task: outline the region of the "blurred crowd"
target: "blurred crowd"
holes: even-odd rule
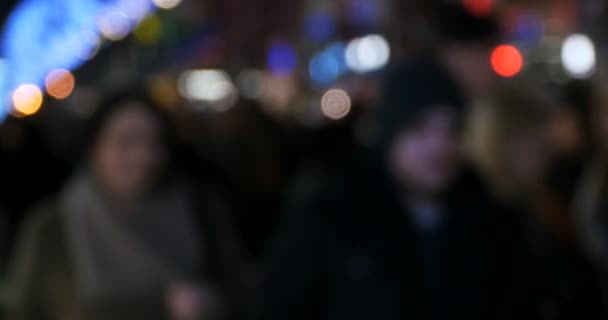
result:
[[[608,73],[598,49],[598,64],[586,73],[576,61],[587,59],[579,44],[570,80],[551,78],[543,67],[527,60],[515,46],[501,44],[504,34],[489,1],[439,1],[420,5],[396,4],[401,22],[390,32],[400,45],[392,45],[391,62],[384,68],[330,85],[323,83],[340,67],[310,62],[309,73],[324,94],[308,92],[318,112],[309,115],[301,106],[311,104],[292,99],[295,83],[289,76],[270,79],[250,71],[246,86],[218,100],[213,97],[223,91],[210,79],[226,76],[217,70],[187,71],[185,88],[170,90],[166,81],[143,81],[118,72],[131,68],[125,55],[100,54],[103,59],[119,61],[103,85],[78,91],[67,102],[55,101],[33,116],[11,113],[0,126],[0,319],[19,320],[171,319],[331,320],[384,319],[523,319],[552,320],[608,318],[608,204],[603,198],[608,192]],[[370,67],[380,55],[373,45],[384,39],[376,35],[359,38],[358,68]],[[281,73],[292,67],[288,45],[272,45],[267,67]],[[246,95],[248,87],[262,83],[273,91],[268,100]],[[106,71],[101,67],[84,65],[83,77],[95,78]],[[185,67],[175,56],[172,68],[182,70],[214,61],[208,57]],[[78,105],[79,112],[66,113],[61,103]],[[127,48],[125,52],[145,58],[150,53]],[[195,98],[216,103],[192,108]],[[555,1],[575,6],[577,1]]]

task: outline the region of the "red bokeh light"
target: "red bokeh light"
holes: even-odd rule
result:
[[[464,7],[470,14],[478,16],[486,16],[490,14],[493,8],[494,4],[494,0],[463,0],[462,3]]]
[[[511,45],[500,45],[493,50],[490,58],[492,67],[495,72],[499,75],[505,77],[512,77],[519,73],[523,66],[523,58],[519,50],[515,47]]]

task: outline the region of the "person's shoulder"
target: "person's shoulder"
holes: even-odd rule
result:
[[[60,215],[56,198],[49,198],[40,202],[27,212],[24,220],[21,225],[20,233],[23,237],[27,237],[43,241],[54,233],[59,232],[61,222]]]

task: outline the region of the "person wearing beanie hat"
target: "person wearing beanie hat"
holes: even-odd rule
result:
[[[399,320],[408,319],[528,319],[526,294],[519,289],[520,277],[525,271],[517,254],[521,252],[509,221],[496,218],[498,210],[472,177],[464,174],[464,158],[460,151],[464,99],[457,86],[440,66],[431,62],[398,68],[389,74],[383,86],[383,98],[375,113],[374,144],[308,200],[289,210],[268,252],[266,263],[266,275],[254,314],[257,320],[291,319],[360,320],[367,319]]]

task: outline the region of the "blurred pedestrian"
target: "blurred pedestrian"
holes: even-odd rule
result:
[[[426,51],[419,54],[418,60],[434,60],[457,85],[467,99],[466,103],[491,97],[495,88],[497,78],[488,62],[491,50],[499,41],[499,32],[498,21],[495,16],[491,15],[484,16],[474,15],[469,12],[458,2],[447,4],[443,2],[429,2],[428,12],[431,32],[426,36],[430,43]]]
[[[477,121],[481,122],[476,133],[477,146],[474,150],[474,156],[490,184],[497,198],[513,217],[521,221],[527,245],[526,251],[530,264],[526,288],[534,300],[534,312],[537,319],[600,319],[602,309],[599,289],[594,269],[582,253],[568,200],[550,190],[547,179],[552,157],[550,141],[553,112],[557,112],[539,92],[533,93],[512,89],[505,89],[495,97],[493,104],[478,109]]]
[[[172,152],[171,131],[166,117],[146,95],[133,91],[125,91],[112,97],[100,107],[87,126],[84,164],[56,196],[40,205],[29,217],[21,233],[7,286],[6,301],[10,319],[88,319],[220,319],[230,296],[224,286],[227,272],[236,268],[228,265],[229,244],[219,215],[207,194],[200,194],[170,170]]]
[[[595,80],[592,106],[589,115],[589,119],[591,142],[591,154],[586,164],[576,193],[574,206],[578,230],[588,257],[594,262],[601,276],[604,293],[604,303],[608,302],[608,203],[606,197],[608,190],[608,146],[606,142],[608,137],[608,97],[605,90],[606,70],[601,70]]]
[[[259,319],[447,319],[521,319],[526,305],[522,291],[517,287],[522,261],[515,256],[521,252],[520,242],[514,238],[508,222],[502,218],[473,176],[465,173],[461,144],[462,119],[464,114],[463,99],[455,84],[435,64],[418,64],[397,69],[389,76],[384,89],[384,101],[378,109],[375,147],[366,154],[357,154],[357,159],[315,196],[290,211],[270,248],[266,268],[266,279],[257,312]]]

